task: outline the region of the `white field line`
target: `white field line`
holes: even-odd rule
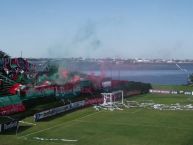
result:
[[[78,140],[62,139],[54,138],[45,138],[35,137],[32,139],[43,141],[58,141],[71,142],[77,142]]]
[[[148,127],[163,128],[174,129],[189,130],[193,130],[189,128],[172,127],[168,126],[159,125],[155,126],[157,125],[145,124],[136,124],[122,123],[108,123],[110,122],[106,123],[102,122],[90,121],[78,120],[80,119],[74,121],[77,121],[75,122],[90,123],[100,124],[111,125],[116,125],[131,126],[139,126]]]
[[[19,139],[22,138],[26,138],[28,136],[42,132],[55,128],[63,125],[64,124],[71,123],[72,121],[76,121],[76,120],[85,118],[96,114],[100,112],[94,112],[95,113],[88,114],[79,118],[76,118],[76,119],[61,123],[54,126],[50,127],[37,131],[31,133],[18,137]],[[99,111],[101,112],[103,111]]]
[[[19,123],[27,124],[31,125],[35,125],[33,126],[37,125],[34,123],[22,121],[19,121]]]

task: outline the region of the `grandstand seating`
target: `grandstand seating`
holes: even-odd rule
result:
[[[17,83],[15,82],[2,74],[0,74],[1,85],[0,86],[0,97],[4,96],[11,95],[9,91],[11,87],[15,84]]]

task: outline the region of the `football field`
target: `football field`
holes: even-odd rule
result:
[[[90,107],[54,117],[33,124],[20,123],[20,127],[16,136],[13,132],[9,134],[4,135],[0,135],[1,145],[38,145],[36,144],[45,145],[193,145],[193,111],[183,111],[181,110],[177,111],[155,110],[151,109],[139,108],[125,109],[121,111],[110,111],[104,110],[96,111],[94,108]],[[156,102],[167,103],[186,103],[184,104],[192,103],[192,99],[185,96],[175,95],[171,96],[163,95],[154,95],[148,94],[140,96],[129,98],[129,100],[152,100]],[[23,121],[30,122],[34,123],[31,116]]]

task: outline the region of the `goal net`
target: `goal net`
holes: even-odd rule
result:
[[[101,104],[101,106],[107,108],[105,109],[114,110],[114,109],[123,110],[121,109],[122,107],[120,106],[124,106],[124,95],[122,90],[118,90],[120,91],[115,91],[108,93],[101,93],[101,94],[103,97],[103,104]]]

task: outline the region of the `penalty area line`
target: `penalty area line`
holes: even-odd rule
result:
[[[79,140],[75,140],[73,139],[74,140],[70,139],[65,139],[61,138],[63,139],[53,138],[45,138],[35,137],[32,139],[43,141],[57,141],[70,142],[76,142]]]

